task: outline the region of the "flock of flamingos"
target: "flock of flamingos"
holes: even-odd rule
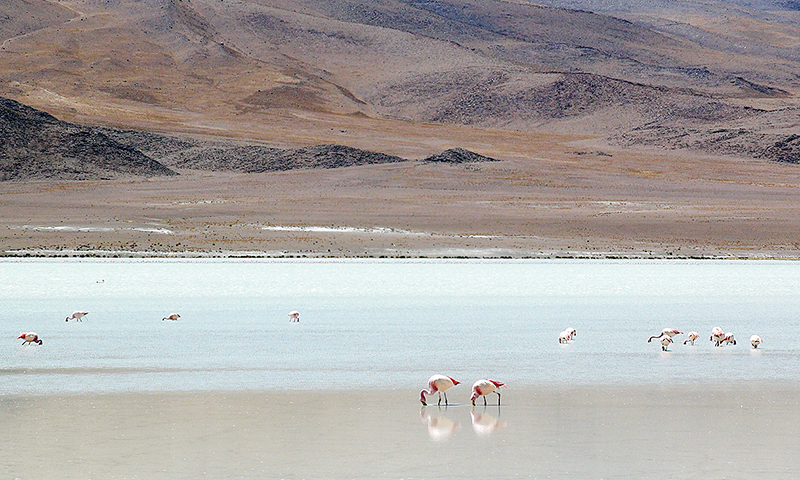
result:
[[[420,391],[420,401],[423,406],[427,405],[426,397],[438,393],[438,405],[441,405],[442,397],[448,406],[446,391],[456,385],[462,383],[448,376],[437,374],[430,377],[428,381],[428,388]],[[477,397],[483,397],[484,405],[487,405],[486,396],[494,392],[498,397],[498,407],[500,403],[501,395],[498,388],[505,387],[504,383],[489,379],[479,379],[473,385],[470,399],[474,407]],[[714,327],[709,338],[717,347],[737,343],[732,333],[726,333],[719,327]],[[648,339],[648,343],[655,339],[660,339],[663,351],[668,351],[668,347],[673,341],[674,336],[684,334],[676,329],[664,328],[659,335],[652,336]],[[17,339],[23,339],[23,344],[35,344],[42,345],[42,341],[35,332],[22,332]],[[564,344],[573,341],[577,333],[574,328],[569,328],[559,333],[558,342]],[[79,321],[90,312],[76,311],[70,316],[66,317],[65,321],[74,320]],[[683,344],[694,343],[699,336],[697,332],[691,330]],[[757,348],[763,342],[760,336],[754,335],[749,339],[753,348]],[[299,312],[294,310],[289,313],[289,322],[299,322]],[[169,320],[176,321],[181,317],[176,312],[162,318],[162,321]]]
[[[423,406],[427,405],[426,397],[438,392],[438,406],[444,397],[445,405],[449,405],[445,391],[461,383],[446,375],[437,374],[430,377],[428,381],[428,388],[420,391],[420,401]],[[504,383],[489,379],[481,379],[473,383],[471,399],[473,407],[478,397],[483,396],[485,406],[487,405],[486,396],[493,393],[498,394],[498,407],[500,403],[499,387],[505,387]],[[726,333],[719,327],[713,327],[710,339],[717,347],[730,344],[736,345],[737,343],[732,333]],[[660,339],[663,351],[668,351],[668,347],[673,341],[673,336],[684,334],[676,329],[664,328],[659,335],[652,336],[648,339],[648,343],[655,339]],[[568,328],[560,333],[558,340],[562,345],[575,339],[576,332],[575,328]],[[696,332],[692,331],[687,334],[687,338],[683,344],[693,344],[700,335]],[[755,349],[763,342],[760,336],[754,334],[750,339],[751,346]]]

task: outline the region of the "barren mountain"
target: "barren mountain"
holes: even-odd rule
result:
[[[551,0],[551,7],[525,1],[479,0],[257,0],[233,2],[210,0],[142,0],[135,2],[95,0],[11,0],[1,7],[0,94],[72,119],[95,123],[209,133],[220,130],[260,130],[262,124],[291,115],[332,115],[325,122],[348,123],[343,115],[523,130],[534,129],[632,137],[653,121],[667,128],[691,126],[699,131],[718,129],[715,122],[748,119],[744,127],[757,139],[770,126],[765,113],[796,106],[800,83],[800,22],[795,2],[694,2],[584,2]],[[328,141],[319,125],[307,121],[306,128],[322,143]],[[635,141],[655,144],[644,135]]]

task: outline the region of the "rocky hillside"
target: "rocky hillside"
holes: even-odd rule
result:
[[[340,168],[363,165],[375,165],[402,162],[410,160],[396,156],[340,145],[328,144],[316,145],[293,149],[284,149],[259,145],[234,145],[222,142],[214,142],[185,139],[145,132],[106,128],[102,131],[116,141],[141,151],[163,164],[173,168],[215,171],[234,171],[246,173],[273,172],[300,169],[323,169]],[[421,162],[459,164],[498,161],[493,158],[484,156],[462,148],[453,148],[420,160]]]
[[[497,159],[477,154],[462,148],[455,148],[446,150],[438,154],[430,156],[422,160],[424,162],[457,164],[468,163],[493,162],[498,160]]]
[[[360,165],[381,164],[405,161],[399,157],[338,145],[318,145],[288,150],[258,146],[212,147],[188,150],[173,157],[174,167],[207,170],[230,170],[251,173],[313,168],[339,168]]]
[[[54,179],[71,180],[109,179],[133,176],[143,176],[176,175],[173,171],[134,148],[111,139],[98,129],[63,122],[46,113],[26,106],[12,100],[0,98],[0,181]]]

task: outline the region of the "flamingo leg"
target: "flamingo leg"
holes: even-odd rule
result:
[[[449,406],[448,400],[446,394],[446,392],[443,392],[444,397],[445,401],[445,405],[448,406]]]
[[[500,391],[495,391],[495,392],[498,396],[498,406],[500,406],[501,401],[500,403],[501,396],[499,392]]]
[[[487,403],[487,402],[485,394],[483,397],[484,399],[484,403],[486,407]]]
[[[438,392],[438,401],[437,405],[440,405],[441,403],[442,396],[442,392]]]

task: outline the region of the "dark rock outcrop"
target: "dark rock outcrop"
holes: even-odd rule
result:
[[[0,98],[0,181],[17,180],[89,180],[172,175],[177,174],[133,147],[119,142],[109,137],[101,129],[63,122],[48,114],[8,99]]]
[[[462,148],[453,148],[432,156],[423,159],[423,162],[433,162],[457,164],[466,163],[491,162],[499,160],[489,157],[483,156]]]
[[[320,168],[338,168],[362,165],[380,164],[400,162],[406,160],[400,157],[338,145],[316,145],[307,147],[286,150],[259,146],[214,147],[188,150],[179,155],[180,159],[173,164],[176,168],[184,168],[208,170],[229,170],[250,173]]]

